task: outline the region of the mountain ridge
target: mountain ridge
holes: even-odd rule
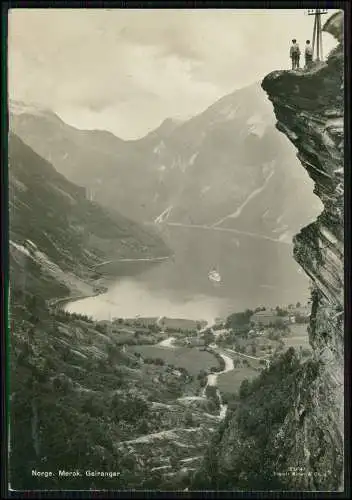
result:
[[[157,219],[163,212],[168,211],[166,222],[213,224],[237,210],[256,191],[265,183],[267,164],[273,161],[276,173],[267,190],[250,199],[240,217],[228,219],[234,229],[248,229],[271,237],[282,236],[287,231],[284,226],[288,228],[287,238],[298,230],[305,215],[313,219],[319,208],[317,198],[313,209],[308,205],[300,206],[300,214],[296,212],[292,192],[302,190],[304,175],[289,167],[294,153],[281,134],[276,131],[271,107],[259,85],[253,84],[223,97],[194,117],[180,123],[168,118],[156,129],[141,139],[126,142],[107,132],[80,131],[69,126],[59,130],[37,117],[27,115],[11,116],[10,125],[22,139],[72,181],[90,189],[96,200],[107,206],[114,207],[123,214],[139,222],[150,222]],[[261,215],[267,211],[274,194],[277,199],[279,192],[277,188],[283,181],[285,185],[292,184],[279,197],[274,213],[262,220]],[[285,212],[291,213],[281,227],[274,222]],[[309,181],[304,188],[309,193]],[[285,198],[292,199],[289,204]]]
[[[107,256],[111,259],[125,257],[154,257],[168,254],[165,244],[159,237],[148,232],[144,228],[120,215],[87,200],[85,189],[70,182],[48,162],[36,153],[13,133],[9,134],[9,191],[10,213],[10,240],[22,246],[24,241],[29,239],[43,252],[65,270],[74,272],[85,267],[91,267],[104,260]]]

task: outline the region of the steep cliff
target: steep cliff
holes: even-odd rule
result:
[[[275,489],[335,491],[343,489],[343,413],[344,333],[343,328],[344,310],[344,214],[343,197],[344,189],[343,116],[344,112],[343,63],[343,49],[341,43],[329,56],[326,62],[317,64],[309,71],[277,71],[270,74],[263,80],[262,85],[273,105],[277,121],[277,128],[285,134],[297,148],[297,156],[315,183],[314,193],[321,199],[324,209],[315,222],[302,229],[294,239],[294,257],[313,281],[311,318],[308,335],[314,352],[312,358],[303,364],[293,352],[279,360],[253,383],[249,392],[241,395],[236,408],[230,412],[214,441],[205,460],[202,472],[210,487],[236,489]],[[342,13],[328,26],[333,25],[333,34],[342,29]]]
[[[278,72],[267,75],[262,85],[273,104],[278,123],[277,128],[286,134],[298,150],[297,156],[315,183],[314,193],[323,201],[324,210],[314,223],[304,228],[294,239],[294,257],[313,281],[312,308],[309,336],[318,370],[315,378],[311,380],[305,397],[300,391],[297,407],[298,413],[306,411],[303,425],[304,433],[298,432],[296,437],[301,456],[301,462],[306,463],[308,468],[327,473],[336,473],[342,468],[343,444],[343,404],[344,336],[343,323],[344,293],[344,129],[343,49],[341,43],[330,55],[326,63],[307,73]],[[314,475],[310,481],[303,477],[302,486],[312,489],[321,487],[326,483]],[[328,481],[331,487],[338,486],[334,481]]]

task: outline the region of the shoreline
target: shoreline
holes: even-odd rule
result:
[[[102,294],[107,293],[108,290],[107,287],[100,287],[100,289],[94,290],[94,289],[98,280],[96,280],[93,285],[92,282],[86,281],[78,277],[76,278],[83,284],[91,288],[90,292],[84,293],[82,292],[78,295],[60,297],[56,297],[46,300],[47,305],[50,311],[54,313],[56,311],[63,310],[67,304],[71,303],[88,298],[95,297]],[[101,289],[104,288],[104,290]]]
[[[200,318],[195,319],[187,317],[171,316],[162,315],[156,316],[141,316],[138,314],[134,316],[117,316],[123,320],[134,321],[132,320],[138,321],[149,320],[153,317],[157,318],[155,322],[157,324],[161,321],[159,320],[182,321],[194,322],[194,324],[201,323],[205,326],[198,332],[203,334],[205,330],[211,328],[215,325],[215,318],[208,320]],[[106,289],[102,291],[93,292],[89,293],[76,295],[71,297],[67,296],[65,297],[52,299],[46,303],[53,309],[58,309],[63,310],[69,304],[85,299],[93,298],[102,295],[106,295],[109,291],[107,287],[105,287]],[[97,322],[102,321],[112,321],[109,317],[98,319],[93,317],[93,320]],[[77,314],[88,314],[86,312]],[[107,299],[106,302],[110,302]]]
[[[53,312],[60,310],[65,310],[65,306],[72,302],[73,303],[80,300],[96,297],[96,296],[106,294],[108,291],[108,287],[100,285],[98,290],[94,291],[94,289],[99,281],[104,277],[103,273],[96,280],[85,280],[78,276],[75,277],[83,284],[91,288],[91,291],[86,293],[81,293],[78,295],[51,298],[46,300],[49,310]],[[126,263],[135,262],[145,262],[160,263],[172,257],[173,256],[161,256],[163,257],[158,257],[134,259],[115,259],[107,261],[104,261],[94,266],[94,272],[99,272],[99,267],[116,262]]]
[[[92,293],[82,294],[70,297],[68,296],[60,298],[49,299],[47,302],[50,312],[55,313],[55,312],[64,311],[70,314],[74,314],[76,313],[67,311],[66,307],[70,304],[82,300],[97,297],[97,296],[107,294],[108,290],[94,292],[92,289]],[[162,316],[163,319],[173,321],[179,320],[183,321],[192,321],[195,323],[206,322],[206,325],[201,329],[199,333],[204,333],[205,329],[212,328],[215,323],[215,320],[211,321],[207,321],[202,319],[193,320],[195,319]],[[151,318],[148,316],[128,317],[121,316],[122,319],[128,321],[138,320],[143,321]],[[97,323],[101,321],[108,322],[113,322],[113,320],[108,318],[102,319],[96,319],[92,317],[93,321]],[[159,320],[155,320],[155,324],[157,324]],[[88,316],[90,316],[86,313],[82,313]],[[81,312],[76,314],[82,314]]]

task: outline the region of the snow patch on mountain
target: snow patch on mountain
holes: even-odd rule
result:
[[[172,204],[157,217],[155,218],[154,222],[157,223],[161,223],[166,221],[169,217],[173,208]]]
[[[153,152],[158,155],[162,153],[161,152],[165,149],[165,145],[164,141],[162,141],[154,147]]]
[[[22,253],[29,257],[31,257],[31,255],[29,251],[22,245],[16,243],[11,240],[10,241],[10,247],[11,245],[15,248]]]
[[[10,173],[9,171],[10,175],[9,177],[10,183],[14,184],[17,189],[22,192],[24,192],[28,191],[28,189],[26,185],[15,177],[15,176],[11,174],[11,170]]]
[[[288,229],[288,225],[286,224],[283,225],[278,227],[272,230],[273,233],[279,233]]]
[[[40,251],[34,243],[27,239],[25,243],[29,248],[23,245],[10,240],[10,247],[11,247],[32,260],[40,266],[43,272],[52,276],[58,281],[72,289],[76,293],[84,294],[92,292],[91,287],[82,281],[72,273],[61,269],[58,265],[51,261],[45,253]]]
[[[236,211],[224,217],[217,222],[211,227],[213,227],[217,226],[221,224],[226,220],[230,218],[233,219],[238,218],[241,214],[243,210],[248,204],[253,199],[259,195],[266,187],[271,178],[274,174],[276,170],[272,170],[267,176],[262,186],[258,188],[251,192],[241,205],[238,207]]]
[[[235,119],[240,109],[240,105],[235,105],[234,107],[233,103],[230,103],[219,110],[219,117],[221,118],[221,122],[223,120],[227,121]]]
[[[25,114],[29,114],[37,116],[44,116],[53,113],[49,110],[34,104],[28,103],[23,103],[25,102],[9,99],[9,110],[10,114],[16,115]]]
[[[193,154],[189,160],[188,165],[191,166],[193,165],[199,153],[197,152]]]
[[[201,190],[201,194],[204,194],[208,192],[211,188],[211,186],[207,185],[209,186],[204,186]]]
[[[278,240],[282,242],[289,243],[287,244],[292,244],[293,235],[288,231],[285,232],[279,236]]]
[[[248,119],[246,123],[248,126],[248,130],[249,134],[255,135],[260,138],[263,137],[268,125],[266,121],[262,115],[254,115]]]

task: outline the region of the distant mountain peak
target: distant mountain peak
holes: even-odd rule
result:
[[[164,119],[159,128],[164,127],[174,127],[179,125],[183,123],[184,121],[185,120],[169,117],[165,119]]]
[[[53,111],[38,104],[33,102],[26,102],[18,100],[9,99],[9,112],[16,115],[23,114],[40,115],[38,116],[51,115],[56,115]]]
[[[175,129],[184,123],[184,120],[169,117],[165,119],[164,119],[160,125],[155,129],[148,133],[145,137],[149,138],[158,136],[159,137],[165,137],[172,133]]]

